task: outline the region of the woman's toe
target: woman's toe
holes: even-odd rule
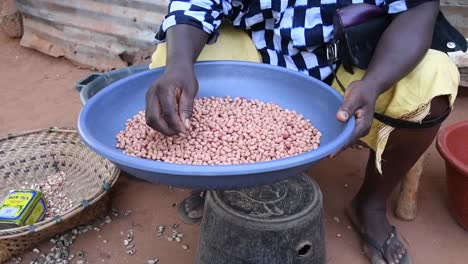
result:
[[[389,264],[379,255],[375,255],[370,258],[371,262],[371,264]]]

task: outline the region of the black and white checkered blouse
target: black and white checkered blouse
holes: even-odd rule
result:
[[[218,30],[223,19],[229,19],[235,27],[247,30],[261,55],[264,63],[281,66],[304,73],[316,78],[324,80],[332,73],[327,64],[325,44],[333,37],[333,16],[337,9],[356,3],[366,3],[381,6],[391,14],[399,13],[428,0],[171,0],[168,13],[156,37],[156,44],[165,40],[167,30],[177,24],[188,24],[201,29],[211,35],[209,43],[214,43],[219,33]]]

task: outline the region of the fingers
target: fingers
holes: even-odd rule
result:
[[[184,125],[187,130],[190,129],[190,119],[193,113],[193,107],[194,99],[195,95],[189,94],[188,92],[184,91],[181,95],[179,101],[179,105],[178,112],[180,120],[182,121]]]
[[[337,119],[341,122],[347,122],[350,117],[354,114],[361,105],[359,105],[360,101],[355,94],[350,92],[350,90],[347,90],[344,101],[343,105],[340,108],[337,113]]]
[[[356,119],[356,123],[352,136],[349,141],[345,146],[335,153],[329,157],[333,158],[338,155],[352,145],[359,141],[359,139],[367,135],[370,131],[372,125],[373,119],[373,111],[370,110],[365,107],[363,108],[359,108],[354,112],[353,112]],[[339,113],[339,111],[337,115],[338,117]]]
[[[169,128],[179,135],[183,137],[186,132],[186,128],[179,116],[179,109],[176,94],[176,89],[161,89],[158,96],[160,107],[161,105],[162,116],[166,122]]]
[[[357,140],[356,135],[356,131],[358,128],[358,124],[359,120],[356,114],[358,110],[361,105],[361,101],[359,97],[354,93],[350,92],[352,88],[351,85],[346,92],[343,104],[339,109],[336,115],[337,119],[341,122],[347,122],[351,116],[355,115],[356,119],[356,125],[354,130],[353,135],[349,142],[342,148],[335,153],[329,156],[333,158],[338,155],[345,150]]]
[[[355,114],[356,120],[356,124],[351,142],[352,143],[356,142],[356,141],[365,136],[368,134],[372,125],[373,119],[373,112],[369,112],[369,111],[370,110],[361,108],[357,110]]]
[[[174,135],[177,133],[170,128],[164,119],[162,115],[161,108],[160,104],[155,92],[155,88],[151,88],[148,92],[146,96],[146,108],[145,112],[146,120],[146,124],[152,128],[160,132],[165,135],[170,136]]]

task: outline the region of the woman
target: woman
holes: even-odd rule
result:
[[[347,87],[344,103],[337,113],[337,119],[345,123],[353,114],[357,120],[353,138],[354,142],[361,141],[371,148],[364,183],[347,210],[362,238],[365,251],[371,263],[411,263],[410,257],[400,236],[385,216],[387,199],[399,181],[432,143],[440,125],[420,130],[395,129],[372,118],[374,111],[396,118],[417,122],[442,116],[449,111],[455,100],[459,79],[457,69],[444,53],[430,49],[435,25],[439,11],[439,2],[428,0],[367,0],[363,2],[381,6],[394,17],[390,25],[382,35],[367,71],[358,70],[352,75],[339,68],[336,75]],[[241,60],[267,63],[295,70],[332,84],[332,73],[327,63],[325,44],[332,38],[333,31],[332,18],[338,8],[364,1],[352,0],[172,0],[169,9],[169,13],[156,37],[158,43],[162,43],[153,56],[152,68],[167,65],[164,74],[147,93],[146,112],[147,124],[167,136],[184,135],[189,130],[194,98],[199,90],[193,64],[198,60]],[[181,205],[181,216],[187,222],[197,222],[202,217],[203,201],[203,192],[194,192]],[[221,23],[223,19],[229,20],[236,29]]]

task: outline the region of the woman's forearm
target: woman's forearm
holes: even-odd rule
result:
[[[166,63],[167,69],[185,67],[189,66],[192,67],[194,63],[195,63],[203,48],[207,42],[209,35],[202,30],[190,25],[181,24],[172,27],[168,29],[167,34],[167,59]]]
[[[368,70],[363,80],[365,80],[376,85],[378,87],[369,87],[369,89],[376,89],[377,95],[386,91],[415,68],[425,55],[431,46],[435,22],[439,11],[439,1],[432,1],[420,5],[398,15],[395,18],[382,36],[377,47]]]

